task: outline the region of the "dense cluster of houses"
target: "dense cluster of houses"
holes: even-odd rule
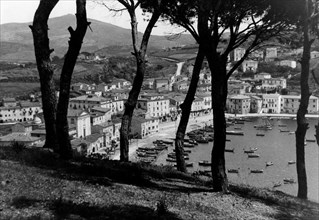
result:
[[[97,153],[106,154],[114,149],[119,141],[121,121],[120,117],[124,110],[124,103],[132,86],[130,81],[122,79],[116,79],[111,83],[92,84],[82,83],[75,83],[71,85],[71,90],[68,113],[69,133],[73,149],[77,152],[88,155]],[[193,66],[189,65],[186,73],[178,73],[159,78],[146,78],[143,82],[143,87],[138,99],[133,119],[130,137],[139,138],[144,138],[159,131],[159,124],[168,120],[175,120],[181,111],[180,106],[184,100],[190,84]],[[298,111],[300,95],[284,95],[279,92],[287,87],[287,78],[272,78],[270,73],[261,73],[255,73],[253,78],[237,79],[233,78],[229,80],[226,112],[237,114],[262,113],[287,113],[294,114]],[[4,98],[1,103],[0,110],[0,123],[12,123],[12,133],[0,137],[0,145],[7,145],[13,141],[22,142],[27,145],[37,145],[43,141],[45,137],[42,108],[40,102],[23,102],[10,98]],[[192,105],[190,118],[211,113],[212,102],[211,97],[211,74],[206,63],[201,70],[196,95]],[[256,51],[247,59],[242,64],[243,71],[257,71],[259,61],[276,61],[277,65],[288,66],[296,69],[296,61],[287,59],[276,60],[278,53],[277,48],[268,48],[262,51]],[[311,95],[308,108],[308,113],[319,113],[319,98]],[[232,61],[238,61],[245,55],[245,49],[237,48],[229,58]],[[311,56],[314,58],[319,57],[319,52],[313,51]],[[82,54],[87,60],[87,54]]]

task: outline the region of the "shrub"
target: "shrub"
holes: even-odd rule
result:
[[[16,154],[20,154],[26,147],[26,145],[22,143],[16,142],[18,141],[13,141],[11,144],[11,146],[13,150]]]

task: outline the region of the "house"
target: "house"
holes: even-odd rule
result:
[[[76,137],[81,138],[83,138],[91,134],[91,129],[90,114],[87,112],[83,110],[81,110],[69,109],[67,119],[68,117],[68,123],[71,127],[72,125],[76,127],[77,134]]]
[[[197,92],[201,93],[202,92],[209,92],[211,89],[211,84],[201,84],[197,85]]]
[[[183,80],[185,81],[181,81],[173,83],[173,88],[171,89],[175,92],[187,92],[189,87],[189,83],[188,79],[187,81]]]
[[[281,112],[281,95],[276,93],[277,94],[262,94],[262,112],[265,113],[277,113],[277,114]]]
[[[232,95],[228,97],[226,102],[227,110],[228,113],[239,114],[246,114],[250,113],[250,97],[248,96],[243,95],[239,94],[241,95]]]
[[[264,58],[264,52],[261,50],[255,50],[257,51],[253,51],[249,56],[249,58],[253,59],[254,60],[263,60]]]
[[[206,110],[210,111],[212,108],[212,98],[211,93],[207,92],[203,93],[196,93],[196,96],[202,99],[203,101],[203,107],[201,107],[205,110]]]
[[[300,95],[282,95],[281,98],[281,112],[284,113],[297,113],[300,103]],[[314,114],[314,113],[318,114],[319,110],[319,98],[314,96],[310,96],[309,99],[308,109],[307,109],[309,114]]]
[[[110,99],[107,99],[103,97],[100,97],[92,95],[82,95],[84,96],[74,97],[76,98],[71,98],[69,102],[69,108],[72,109],[89,109],[94,107],[98,107],[107,108],[107,103],[110,102]]]
[[[154,83],[155,79],[153,78],[148,78],[143,80],[143,85],[141,86],[145,89],[154,89]]]
[[[231,61],[239,61],[244,55],[246,51],[246,49],[244,48],[239,47],[239,48],[234,49],[232,53],[231,54]]]
[[[271,78],[269,79],[263,79],[262,82],[261,88],[264,89],[268,90],[277,89],[282,89],[287,87],[287,80],[283,78]]]
[[[170,83],[169,79],[161,78],[159,79],[155,79],[154,82],[154,89],[156,90],[160,88],[164,89],[165,90],[169,90],[169,87]]]
[[[28,134],[19,132],[17,133],[11,133],[7,135],[3,136],[0,136],[0,146],[11,146],[13,142],[18,142],[16,143],[22,144],[26,146],[34,146],[40,143],[41,142],[40,138],[34,137],[32,137]]]
[[[131,132],[130,132],[132,136],[135,136],[142,139],[152,134],[157,133],[158,133],[159,129],[159,120],[158,118],[146,119],[139,117],[133,117],[132,120]]]
[[[31,121],[34,119],[35,115],[42,112],[42,108],[41,103],[37,102],[32,102],[23,101],[16,103],[15,107],[10,105],[11,106],[6,105],[6,107],[0,107],[0,123],[9,122],[20,122]]]
[[[262,109],[262,98],[261,98],[258,96],[253,95],[249,97],[251,98],[250,105],[250,112],[253,113],[261,113]]]
[[[13,107],[17,106],[17,102],[15,98],[3,98],[2,101],[2,106],[5,107]]]
[[[205,112],[204,105],[204,99],[199,97],[195,97],[195,98],[192,103],[190,116],[193,117],[195,117],[200,115]]]
[[[11,128],[12,133],[30,133],[32,130],[32,124],[28,123],[18,123],[14,124]]]
[[[297,66],[297,62],[292,60],[281,60],[283,61],[279,61],[278,64],[280,66],[287,66],[292,68],[296,68]]]
[[[314,59],[319,57],[319,52],[317,51],[312,51],[310,55],[311,55],[311,59]]]
[[[83,155],[87,156],[94,153],[102,153],[100,154],[106,153],[107,146],[106,148],[103,143],[103,135],[99,134],[95,133],[97,134],[92,134],[87,136],[84,138],[79,138],[71,140],[71,144],[73,151],[77,154]]]
[[[258,67],[258,61],[252,60],[245,60],[242,64],[243,73],[244,72],[249,71],[256,72]]]
[[[269,47],[265,49],[265,60],[267,61],[271,61],[278,57],[278,56],[277,48],[275,47]]]
[[[91,108],[91,113],[89,114],[93,114],[97,113],[101,115],[103,115],[101,119],[100,120],[104,121],[100,123],[102,123],[106,122],[112,119],[111,118],[112,113],[110,109],[108,108],[104,108],[96,106],[96,107]],[[93,124],[94,126],[95,124],[95,123]],[[98,120],[100,119],[95,119]],[[91,122],[92,123],[92,119]]]
[[[142,99],[138,99],[137,108],[140,108],[146,110],[148,117],[163,117],[169,115],[169,99],[167,98],[152,99],[148,98],[144,98]]]
[[[111,115],[115,115],[121,113],[124,109],[124,101],[122,100],[108,100],[108,102],[106,104],[106,108],[112,109],[111,110]]]
[[[262,73],[258,73],[254,75],[254,80],[259,80],[270,79],[271,77],[271,75],[270,74],[265,72],[260,72]]]

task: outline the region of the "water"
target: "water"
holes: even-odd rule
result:
[[[297,181],[296,164],[288,165],[288,161],[292,160],[296,161],[295,135],[288,132],[282,132],[278,129],[296,131],[296,121],[285,119],[275,119],[270,121],[274,129],[266,131],[256,130],[253,125],[262,124],[262,119],[258,118],[254,118],[251,122],[245,122],[245,124],[236,124],[226,129],[233,130],[240,127],[244,133],[244,136],[239,136],[229,135],[226,137],[232,141],[226,143],[226,148],[235,148],[234,153],[225,152],[226,162],[226,169],[239,168],[239,173],[228,173],[229,180],[233,182],[247,184],[259,187],[265,187],[281,191],[296,196],[297,194],[297,184],[284,184],[283,181],[284,178],[293,178]],[[318,158],[319,154],[316,142],[307,142],[305,149],[306,166],[308,186],[308,196],[310,200],[319,202],[319,163]],[[189,168],[189,171],[208,170],[211,168],[198,166],[198,161],[203,160],[210,160],[212,146],[212,142],[208,144],[200,144],[194,148],[190,148],[192,151],[189,161],[194,162],[194,168]],[[309,128],[307,132],[306,139],[314,139],[315,130],[314,125],[318,123],[316,119],[309,119]],[[244,153],[244,149],[247,149],[251,147],[259,149],[255,152],[261,156],[258,158],[250,158]],[[165,164],[166,155],[163,155],[158,159],[157,164]],[[250,173],[250,169],[263,169],[264,173]],[[280,187],[273,188],[274,183],[281,182],[282,184]],[[266,167],[267,161],[272,161],[275,165]],[[266,136],[256,136],[256,133],[264,133]],[[174,148],[170,148],[167,152],[172,152]],[[283,124],[287,125],[287,127],[278,127]]]

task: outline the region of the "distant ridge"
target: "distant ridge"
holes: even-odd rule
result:
[[[35,60],[33,49],[33,40],[30,28],[31,22],[26,23],[9,23],[0,25],[0,37],[1,41],[0,60],[4,60],[17,61],[21,60],[26,61],[31,60],[29,61]],[[129,29],[122,28],[112,24],[92,19],[88,19],[91,23],[90,28],[91,26],[92,32],[89,28],[84,40],[82,51],[94,52],[103,48],[115,46],[131,46],[131,34]],[[69,26],[75,27],[75,16],[70,14],[59,17],[51,18],[49,21],[49,27],[50,45],[54,50],[56,55],[62,57],[65,53],[68,45],[68,41],[70,36],[67,30]],[[193,44],[194,42],[193,38],[189,35],[184,34],[174,41],[168,40],[168,36],[160,36],[152,35],[149,45],[150,48],[161,49],[166,47],[170,47],[184,45]]]

